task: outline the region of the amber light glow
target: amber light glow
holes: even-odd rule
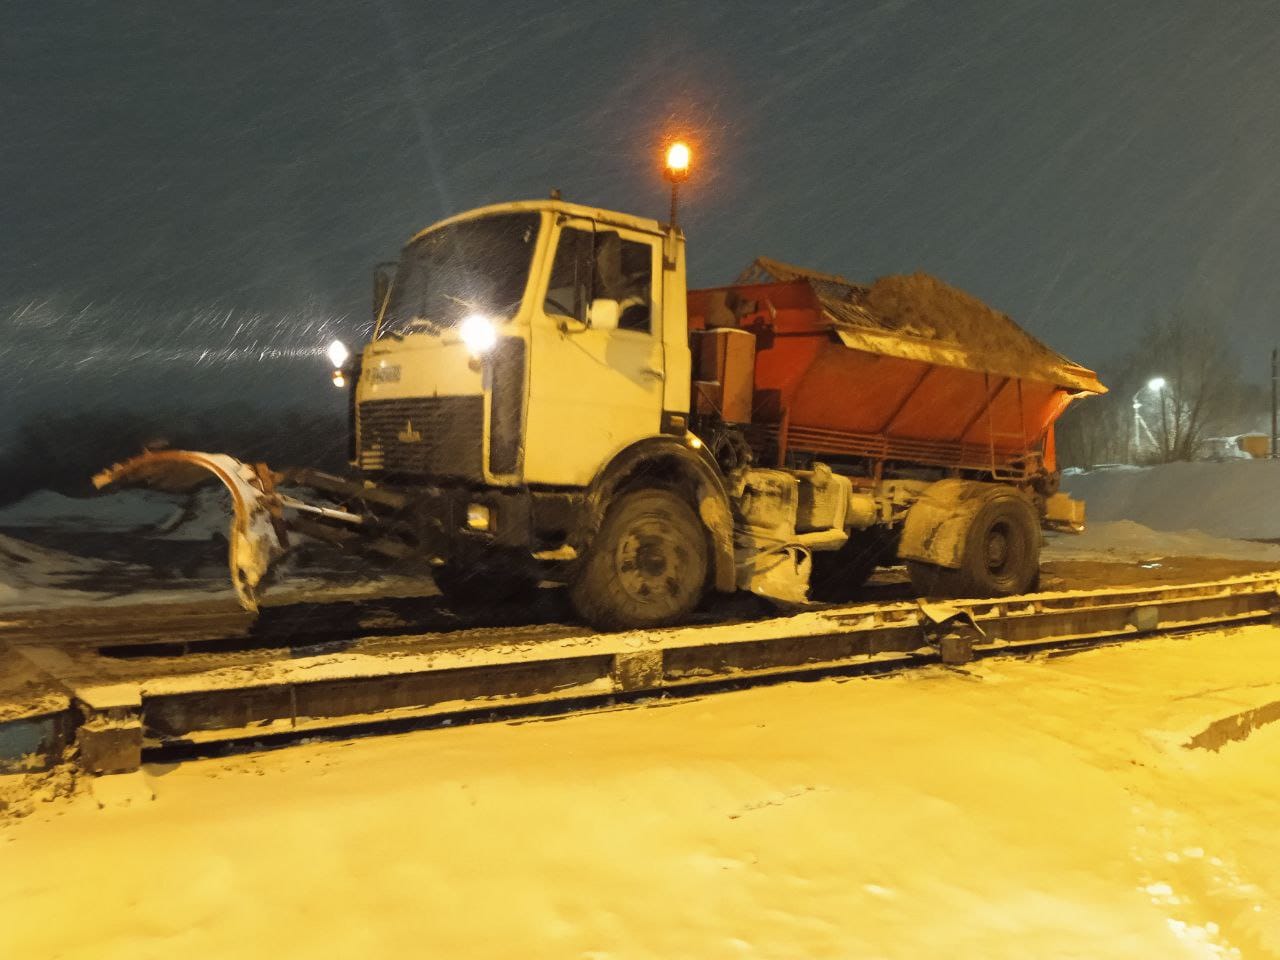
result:
[[[687,176],[691,157],[690,147],[682,141],[675,141],[668,148],[666,154],[666,170],[668,178],[675,180],[682,179]]]

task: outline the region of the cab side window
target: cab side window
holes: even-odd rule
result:
[[[544,311],[549,314],[559,315],[585,322],[587,309],[591,301],[592,283],[592,252],[593,236],[591,232],[567,227],[561,230],[544,304]]]
[[[652,247],[646,243],[627,240],[614,231],[596,231],[594,247],[595,259],[593,277],[595,282],[594,297],[617,300],[620,306],[618,328],[649,333],[651,326]]]
[[[629,240],[610,230],[588,231],[567,227],[562,229],[551,272],[544,308],[546,312],[585,320],[591,301],[599,299],[615,300],[619,305],[618,329],[651,333],[653,246],[647,243]]]

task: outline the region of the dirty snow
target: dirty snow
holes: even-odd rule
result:
[[[207,485],[187,494],[174,494],[142,489],[123,489],[88,497],[77,498],[46,490],[38,491],[17,502],[0,509],[0,529],[42,528],[96,532],[143,533],[157,538],[195,541],[227,536],[231,514],[230,496],[219,486]]]
[[[1086,500],[1089,524],[1099,521],[1130,520],[1161,532],[1195,530],[1217,538],[1280,539],[1280,460],[1248,460],[1174,463],[1148,467],[1111,467],[1063,475],[1063,487],[1071,496]]]
[[[1280,563],[1280,545],[1212,536],[1196,531],[1167,532],[1154,530],[1130,520],[1106,521],[1090,520],[1082,534],[1047,533],[1041,557],[1044,562],[1059,560],[1091,560],[1125,562],[1141,562],[1164,557],[1201,557],[1256,561],[1260,563]]]
[[[207,485],[192,492],[185,500],[178,513],[159,525],[155,535],[168,540],[195,541],[207,541],[217,538],[227,539],[233,512],[233,508],[229,492],[220,485]]]
[[[1256,627],[1224,634],[1147,641],[1061,658],[989,660],[961,671],[936,668],[905,676],[783,685],[541,721],[471,726],[147,768],[145,782],[38,803],[29,815],[0,827],[0,956],[113,959],[154,956],[717,957],[1266,957],[1280,954],[1280,836],[1274,829],[1275,770],[1280,763],[1280,723],[1212,752],[1182,746],[1213,721],[1280,700],[1280,629]]]
[[[71,497],[49,490],[36,491],[23,499],[0,509],[0,527],[16,528],[27,527],[49,527],[76,528],[99,531],[127,531],[162,525],[168,521],[176,521],[181,514],[184,498],[155,491],[132,489],[83,498]]]
[[[142,568],[77,556],[66,552],[40,546],[0,534],[0,608],[39,606],[54,603],[69,603],[99,598],[103,591],[82,589],[81,585],[105,575],[136,573]]]

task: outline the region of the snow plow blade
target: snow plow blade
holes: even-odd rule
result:
[[[103,471],[91,478],[96,489],[111,485],[144,486],[171,492],[185,492],[208,481],[212,475],[231,492],[233,511],[228,535],[230,572],[234,589],[242,606],[253,613],[259,610],[259,586],[273,563],[289,547],[283,511],[288,499],[275,491],[276,475],[263,464],[249,465],[226,455],[191,451],[147,451]]]

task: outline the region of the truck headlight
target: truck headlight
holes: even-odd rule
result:
[[[328,347],[326,352],[334,368],[339,369],[343,368],[350,355],[349,350],[343,342],[339,340],[334,340]]]
[[[472,314],[464,318],[459,329],[461,339],[473,357],[479,357],[488,352],[495,344],[497,337],[496,327],[491,319],[481,314]]]

